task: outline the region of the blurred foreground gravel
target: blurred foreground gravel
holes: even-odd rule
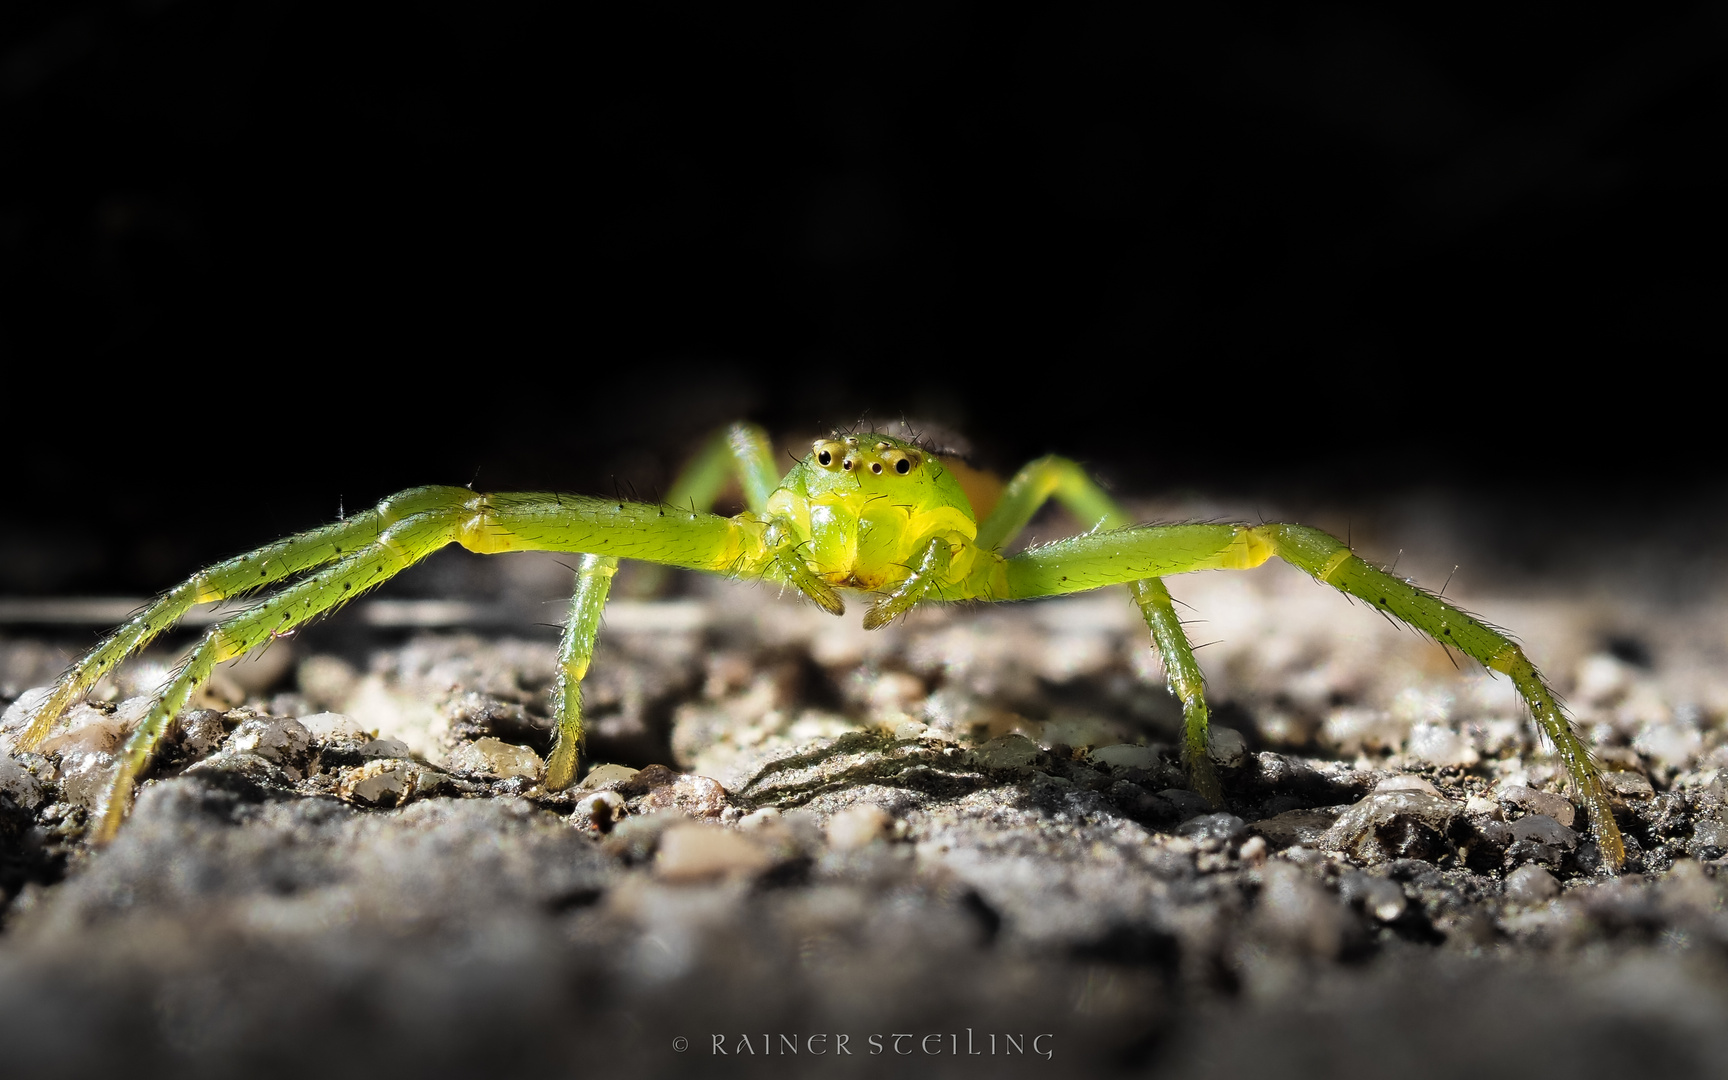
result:
[[[1721,861],[1728,852],[1728,622],[1704,605],[1639,609],[1610,597],[1465,595],[1462,602],[1515,631],[1562,692],[1607,767],[1634,858],[1622,877],[1603,876],[1582,818],[1507,685],[1284,567],[1174,579],[1171,590],[1194,609],[1230,809],[1212,814],[1186,788],[1173,751],[1179,719],[1130,602],[1115,592],[1016,607],[931,609],[873,635],[859,629],[860,600],[838,621],[769,588],[701,582],[682,600],[617,604],[588,682],[593,769],[579,790],[554,796],[537,787],[556,641],[449,633],[323,652],[316,631],[228,669],[199,703],[116,844],[93,852],[80,839],[112,770],[112,750],[171,655],[150,654],[106,682],[40,753],[0,756],[0,1049],[9,1075],[441,1076],[529,1068],[556,1075],[873,1074],[893,1066],[941,1076],[1158,1071],[1185,1076],[1474,1076],[1630,1069],[1715,1075],[1728,1055],[1728,934]],[[31,638],[0,641],[4,704],[56,675],[65,654]],[[10,708],[0,737],[8,750],[21,710]]]

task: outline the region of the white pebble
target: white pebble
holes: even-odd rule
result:
[[[1544,815],[1567,827],[1574,824],[1576,816],[1575,808],[1570,801],[1559,795],[1515,784],[1504,784],[1495,792],[1499,801],[1516,805],[1532,814]]]
[[[639,770],[618,764],[608,763],[595,766],[588,772],[579,785],[583,789],[593,790],[608,784],[625,782],[636,776]]]
[[[1407,774],[1401,774],[1386,778],[1378,783],[1374,789],[1376,793],[1395,791],[1417,791],[1443,798],[1442,792],[1430,782],[1421,777]]]
[[[880,807],[869,804],[857,804],[831,817],[826,830],[826,835],[829,845],[837,850],[846,851],[864,847],[877,840],[886,836],[893,823],[893,817]]]
[[[1095,748],[1089,752],[1090,759],[1095,763],[1106,765],[1112,768],[1132,768],[1148,770],[1155,768],[1159,761],[1158,750],[1153,747],[1128,744],[1117,744]]]
[[[1410,755],[1438,766],[1472,766],[1480,760],[1479,755],[1463,735],[1449,727],[1433,724],[1418,724],[1411,731],[1408,744],[1408,751]]]
[[[345,714],[333,712],[322,712],[299,718],[299,722],[316,741],[327,742],[337,738],[358,738],[364,734],[363,730],[353,718]]]
[[[655,870],[660,877],[668,881],[692,882],[724,877],[750,877],[767,870],[772,861],[768,853],[747,837],[720,827],[693,823],[674,824],[661,835]]]

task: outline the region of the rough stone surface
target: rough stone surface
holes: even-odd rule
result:
[[[277,682],[238,687],[244,701],[184,713],[117,841],[101,851],[84,842],[144,678],[168,663],[146,655],[67,719],[48,752],[0,757],[0,1041],[19,1075],[346,1076],[529,1073],[879,1075],[887,1058],[917,1073],[1340,1077],[1712,1072],[1728,1053],[1728,822],[1728,648],[1713,609],[1631,613],[1573,598],[1465,601],[1523,636],[1605,763],[1631,855],[1625,875],[1609,878],[1556,765],[1525,726],[1506,686],[1289,572],[1172,580],[1217,643],[1201,651],[1216,716],[1237,734],[1218,755],[1227,806],[1215,809],[1187,788],[1177,754],[1182,724],[1131,604],[1113,593],[1045,604],[926,610],[872,635],[762,588],[699,584],[670,632],[607,628],[589,682],[595,768],[569,793],[539,787],[557,642],[440,634],[377,642],[355,655],[323,656],[310,629]],[[1630,663],[1604,644],[1632,638],[1654,662]],[[22,709],[8,707],[0,733],[8,748]],[[50,652],[41,642],[6,642],[28,659]]]

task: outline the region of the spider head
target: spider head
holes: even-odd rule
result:
[[[838,437],[817,440],[806,463],[830,475],[855,474],[859,477],[909,477],[925,465],[927,454],[915,446],[885,436],[865,435]]]
[[[810,453],[787,479],[813,501],[821,503],[854,502],[853,513],[860,513],[865,503],[901,506],[916,512],[939,507],[956,507],[971,517],[971,506],[952,473],[935,454],[912,443],[887,435],[873,433],[837,434],[813,442]]]

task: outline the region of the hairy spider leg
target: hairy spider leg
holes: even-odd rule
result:
[[[781,473],[776,470],[771,442],[763,429],[754,424],[740,422],[716,432],[687,464],[675,480],[665,499],[666,504],[675,509],[691,509],[703,512],[711,511],[730,480],[737,479],[743,492],[745,503],[750,512],[759,516],[765,515],[768,500],[781,481]],[[663,591],[668,578],[665,566],[644,565],[633,571],[628,587],[631,595],[652,598]]]
[[[584,736],[580,688],[593,656],[602,613],[619,563],[616,557],[582,554],[577,561],[575,586],[569,617],[561,641],[558,673],[553,692],[553,703],[556,731],[554,747],[548,760],[545,784],[548,790],[562,790],[575,783]]]
[[[717,433],[695,456],[675,481],[665,501],[675,508],[693,507],[699,510],[711,510],[728,481],[735,477],[742,487],[745,503],[752,513],[763,515],[770,497],[779,485],[782,475],[775,467],[771,443],[765,431],[755,424],[735,423]]]
[[[931,539],[920,554],[907,578],[898,583],[865,613],[862,625],[865,630],[879,629],[905,613],[937,591],[940,599],[941,582],[949,576],[953,553],[946,538],[937,537]]]
[[[1183,705],[1184,729],[1181,758],[1193,789],[1217,809],[1224,805],[1222,789],[1208,750],[1209,717],[1202,674],[1167,588],[1157,577],[1129,581],[1129,590],[1147,625],[1153,646],[1163,661],[1169,688]],[[1013,540],[1048,499],[1054,498],[1090,530],[1115,530],[1132,524],[1132,520],[1080,465],[1060,456],[1047,456],[1025,465],[1008,484],[994,510],[980,526],[977,543],[987,550],[997,550]]]
[[[580,687],[592,660],[604,607],[619,563],[616,558],[583,553],[578,562],[570,612],[561,640],[558,675],[552,694],[556,737],[544,781],[548,790],[563,790],[576,782],[584,737]],[[779,474],[774,470],[771,444],[765,432],[754,424],[734,423],[711,438],[678,476],[664,501],[670,510],[709,512],[731,478],[738,479],[750,511],[760,517],[770,496],[779,483]],[[639,596],[659,593],[666,579],[665,566],[651,563],[642,566],[631,587]]]
[[[996,581],[970,583],[972,589],[1014,599],[1056,595],[1204,569],[1242,569],[1258,566],[1275,554],[1328,585],[1354,597],[1511,678],[1542,733],[1552,742],[1589,816],[1592,832],[1606,862],[1617,869],[1624,861],[1624,845],[1595,761],[1575,732],[1547,684],[1516,642],[1500,631],[1434,595],[1356,557],[1343,542],[1318,529],[1285,523],[1256,526],[1192,524],[1136,527],[1086,534],[1033,549],[1006,560]]]
[[[371,543],[394,522],[439,504],[438,489],[423,488],[402,492],[365,512],[264,546],[201,571],[155,599],[64,672],[52,686],[47,697],[37,705],[19,744],[30,749],[44,739],[59,716],[122,660],[174,625],[196,604],[242,596],[292,576],[334,561]]]
[[[218,663],[242,654],[338,606],[452,542],[483,554],[520,550],[548,550],[590,555],[605,561],[625,557],[720,573],[779,576],[785,553],[768,547],[768,528],[750,515],[728,518],[653,505],[541,493],[479,494],[462,487],[418,488],[383,501],[375,512],[373,532],[356,549],[211,628],[172,676],[126,745],[97,839],[111,840],[129,808],[135,786],[173,718]],[[604,588],[578,589],[578,607],[597,621]],[[592,633],[571,647],[571,656],[592,647]],[[261,553],[276,550],[275,544],[232,563],[253,565]],[[600,562],[589,576],[594,582],[609,576],[599,572]]]
[[[380,583],[449,542],[449,512],[429,509],[394,522],[365,547],[268,597],[244,611],[211,627],[172,676],[122,751],[120,768],[110,789],[97,841],[106,842],[115,836],[131,804],[135,786],[172,721],[218,663],[247,652],[337,606],[353,596]]]

